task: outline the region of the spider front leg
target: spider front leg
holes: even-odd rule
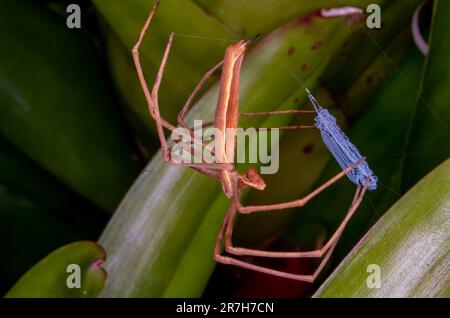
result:
[[[180,126],[189,129],[185,121],[185,117],[186,117],[189,110],[195,97],[208,79],[223,65],[223,60],[217,64],[205,73],[203,77],[197,85],[187,100],[185,104],[180,112],[177,117],[177,121]]]
[[[138,75],[148,106],[149,112],[156,122],[157,132],[162,148],[163,157],[165,161],[169,161],[169,155],[163,128],[164,127],[172,131],[175,127],[161,118],[158,103],[158,92],[163,75],[168,56],[173,42],[173,33],[170,35],[164,54],[152,91],[150,93],[145,77],[140,60],[140,55],[139,50],[146,32],[152,20],[158,6],[159,2],[156,1],[140,33],[140,35],[132,51],[134,62]]]
[[[166,46],[161,64],[158,71],[152,91],[150,93],[141,64],[139,50],[142,43],[143,39],[152,20],[158,5],[158,0],[152,8],[150,13],[140,33],[140,35],[132,51],[133,57],[139,80],[143,90],[147,103],[150,115],[155,119],[158,135],[161,145],[163,158],[165,162],[189,167],[216,179],[217,179],[218,173],[211,169],[232,169],[231,165],[221,164],[193,163],[194,164],[184,163],[177,163],[172,160],[169,146],[168,148],[164,132],[164,128],[172,131],[177,128],[162,118],[160,114],[158,99],[158,93],[163,76],[168,57],[172,46],[174,34],[170,34],[168,42]]]
[[[197,85],[187,100],[181,111],[179,113],[177,117],[177,121],[180,126],[184,128],[189,130],[191,137],[196,144],[204,148],[208,147],[203,142],[203,140],[197,140],[196,136],[195,136],[193,128],[189,128],[185,121],[185,119],[195,97],[204,85],[207,80],[223,65],[223,60],[216,65],[205,73],[203,77]],[[215,120],[202,124],[202,129],[215,124]],[[209,147],[209,152],[214,153],[214,151]]]
[[[238,209],[240,213],[247,214],[257,212],[280,210],[292,208],[300,207],[304,205],[324,190],[339,180],[352,171],[352,170],[365,161],[364,157],[359,160],[339,173],[317,188],[305,197],[293,201],[275,204],[267,205],[242,206],[237,195],[235,198]],[[367,187],[367,185],[364,186]]]

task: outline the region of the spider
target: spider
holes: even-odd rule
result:
[[[178,126],[191,130],[185,122],[185,118],[196,95],[207,80],[222,67],[219,96],[213,125],[222,132],[216,141],[221,149],[219,163],[191,163],[175,162],[166,141],[164,129],[172,131],[177,128],[162,118],[159,111],[158,92],[175,33],[171,33],[152,90],[148,88],[142,68],[139,55],[139,49],[143,39],[158,6],[158,0],[154,5],[135,45],[132,51],[137,73],[148,104],[149,112],[155,121],[162,150],[162,157],[165,162],[188,167],[219,181],[225,194],[230,200],[230,205],[217,236],[214,252],[214,259],[218,262],[277,276],[300,281],[313,282],[326,264],[345,227],[360,204],[367,189],[376,189],[376,178],[361,155],[339,128],[333,116],[325,109],[320,106],[308,90],[308,95],[316,110],[290,110],[254,113],[240,113],[238,109],[240,72],[245,53],[250,40],[241,40],[227,47],[223,60],[207,71],[187,100],[177,118]],[[282,127],[288,129],[319,128],[325,143],[340,164],[343,170],[301,199],[276,204],[243,206],[241,202],[241,192],[245,187],[263,191],[267,184],[255,168],[250,168],[244,173],[239,173],[233,164],[227,162],[226,158],[234,157],[236,135],[232,130],[238,127],[239,116],[266,116],[283,114],[312,113],[317,113],[316,126],[296,126]],[[303,206],[324,190],[345,176],[346,174],[357,186],[352,202],[343,220],[334,233],[321,249],[290,252],[261,250],[234,246],[232,240],[234,221],[237,213],[245,214],[268,211],[276,211]],[[323,258],[313,274],[304,275],[285,272],[249,263],[234,256],[251,256],[277,258]],[[194,143],[205,146],[202,141],[194,138]],[[222,246],[223,240],[226,254],[222,254]]]

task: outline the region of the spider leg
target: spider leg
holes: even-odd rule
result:
[[[171,124],[162,118],[160,114],[158,100],[158,93],[169,54],[172,46],[174,33],[170,34],[168,42],[166,46],[161,64],[158,71],[152,91],[150,93],[141,64],[139,50],[147,30],[151,22],[157,8],[159,2],[157,1],[152,8],[148,17],[140,33],[138,40],[133,48],[132,52],[135,65],[138,75],[147,103],[150,115],[153,117],[156,123],[158,136],[161,144],[163,158],[165,162],[190,167],[209,176],[216,178],[216,172],[210,169],[231,169],[230,165],[222,164],[196,163],[191,164],[177,163],[172,160],[170,154],[170,149],[167,145],[166,139],[164,133],[163,128],[173,131],[176,127]],[[193,142],[202,143],[201,141],[195,140]]]
[[[231,265],[255,271],[289,279],[300,281],[309,282],[313,282],[318,276],[329,259],[334,248],[336,244],[336,241],[329,249],[325,256],[322,260],[319,265],[316,269],[313,274],[308,275],[304,275],[285,272],[258,265],[253,264],[233,257],[221,254],[221,247],[222,243],[228,223],[232,220],[230,220],[231,213],[237,209],[237,208],[234,202],[232,202],[219,231],[217,237],[214,249],[214,258],[217,262],[228,265]]]
[[[229,219],[225,235],[225,248],[227,252],[236,255],[241,255],[265,257],[292,258],[322,258],[332,246],[336,243],[343,232],[346,226],[362,201],[368,185],[368,182],[362,187],[358,185],[353,198],[352,203],[347,211],[346,215],[341,223],[325,245],[320,249],[310,251],[288,252],[267,251],[233,246],[232,240],[232,236],[234,223],[234,219],[237,213],[236,210],[230,213]]]
[[[336,182],[350,172],[356,167],[366,160],[364,158],[360,159],[360,160],[343,170],[339,173],[317,188],[305,197],[298,199],[293,201],[275,204],[267,205],[242,206],[238,199],[239,196],[235,196],[235,200],[237,200],[237,204],[239,212],[244,214],[267,211],[280,210],[291,208],[300,207],[304,205],[324,190]]]
[[[177,117],[177,121],[180,126],[185,128],[189,128],[188,127],[185,121],[185,118],[193,101],[195,97],[208,79],[223,65],[223,60],[217,64],[205,73],[203,77],[197,85],[187,100],[185,104],[180,112]]]

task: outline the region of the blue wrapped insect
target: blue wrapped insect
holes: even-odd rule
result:
[[[356,147],[339,127],[335,117],[326,109],[321,106],[307,88],[306,90],[309,98],[317,113],[315,120],[315,126],[320,130],[322,138],[326,146],[332,154],[340,166],[344,169],[359,161],[363,158]],[[374,191],[377,187],[377,182],[378,178],[374,175],[367,162],[364,161],[347,174],[348,178],[357,185],[363,186],[369,177],[369,182],[367,188]]]

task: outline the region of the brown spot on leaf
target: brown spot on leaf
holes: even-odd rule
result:
[[[307,16],[303,16],[299,18],[298,19],[297,21],[299,25],[308,25],[312,23],[313,17],[312,15],[305,15]]]
[[[320,41],[315,42],[311,47],[311,50],[315,50],[320,48],[322,44]]]
[[[298,97],[294,99],[294,103],[297,104],[299,102],[299,98]]]
[[[306,144],[303,148],[303,150],[302,148],[303,153],[307,154],[311,153],[314,147],[313,148],[313,144],[309,143],[310,144]]]
[[[289,47],[287,53],[288,51],[288,55],[292,55],[295,51],[295,47],[291,46]]]
[[[370,75],[366,78],[366,82],[369,84],[371,84],[373,81],[373,77],[374,76]]]
[[[307,68],[307,64],[305,63],[304,63],[300,66],[300,70],[303,71]]]
[[[320,11],[315,11],[317,12],[313,12],[304,16],[300,17],[297,19],[297,23],[300,25],[306,26],[312,24],[313,20],[317,17],[321,17],[321,15]]]

